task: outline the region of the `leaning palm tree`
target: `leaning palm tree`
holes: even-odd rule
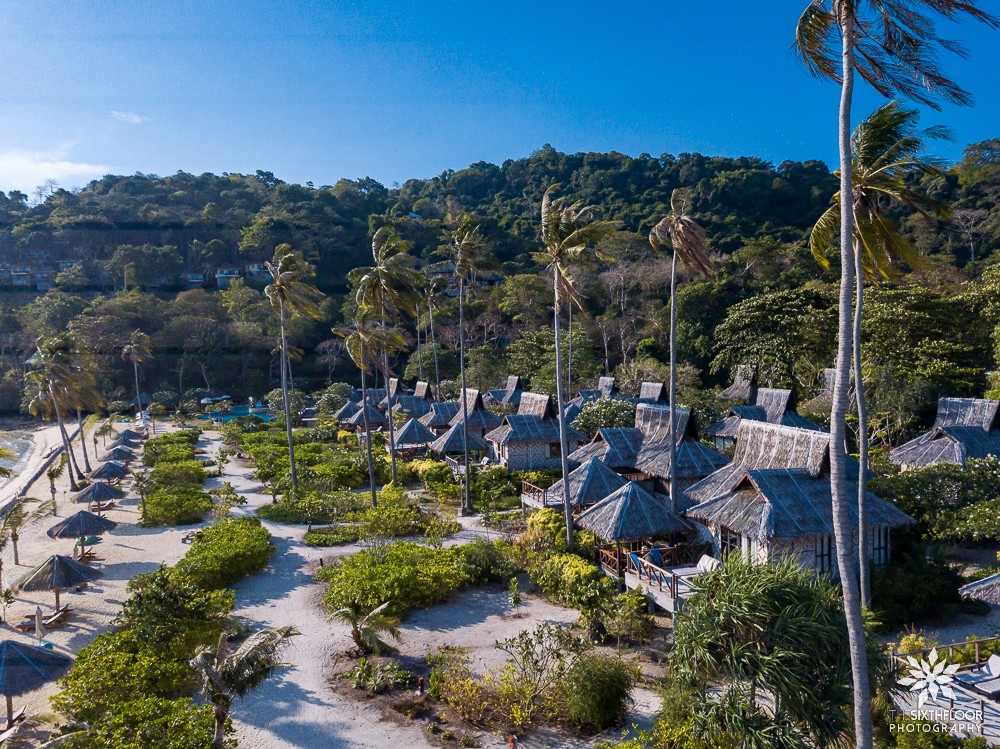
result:
[[[671,264],[669,354],[669,419],[670,465],[669,488],[671,509],[676,512],[678,508],[676,478],[676,378],[676,303],[677,259],[692,270],[707,276],[711,274],[711,263],[708,253],[708,241],[703,229],[690,214],[691,196],[686,189],[676,188],[671,195],[671,212],[654,227],[649,236],[650,243],[656,251],[669,242],[673,250]]]
[[[230,647],[226,633],[222,634],[217,645],[200,647],[190,663],[200,676],[205,696],[212,703],[215,726],[213,749],[223,749],[225,745],[225,728],[233,703],[237,697],[244,697],[259,686],[277,670],[291,665],[280,660],[280,656],[290,642],[291,638],[300,634],[293,626],[261,630],[248,638],[234,652]]]
[[[354,286],[354,296],[357,310],[369,310],[377,316],[384,327],[389,319],[399,314],[414,315],[419,298],[420,276],[413,268],[413,258],[407,254],[408,244],[388,227],[382,227],[372,236],[372,266],[355,268],[347,276]],[[389,349],[383,346],[382,353],[384,358],[382,367],[387,387],[387,410],[390,442],[389,446],[392,482],[397,484],[397,472],[393,412],[393,395],[389,387],[388,372]]]
[[[975,0],[899,0],[891,3],[880,0],[812,0],[798,21],[794,47],[814,76],[836,81],[841,85],[838,134],[841,195],[853,195],[851,136],[851,111],[856,73],[884,96],[900,95],[934,107],[938,98],[960,104],[970,104],[971,96],[945,75],[939,63],[939,49],[963,53],[961,46],[938,37],[934,19],[939,16],[953,22],[967,16],[996,28],[999,19],[978,8]],[[846,418],[852,349],[851,299],[854,285],[855,264],[853,255],[854,211],[840,211],[840,253],[841,269],[836,370],[831,410],[831,489],[838,568],[842,584],[854,679],[855,739],[858,749],[872,748],[871,691],[865,653],[865,636],[859,588],[852,556],[852,537],[847,508],[846,461]]]
[[[440,279],[428,276],[423,285],[423,292],[424,300],[427,306],[430,338],[434,362],[435,378],[435,397],[441,399],[440,383],[441,384],[438,348],[436,342],[434,318],[434,310],[441,301],[442,291]]]
[[[289,395],[289,377],[287,327],[289,319],[295,315],[318,319],[322,317],[320,304],[323,294],[307,280],[313,273],[313,268],[287,244],[281,244],[276,248],[273,259],[265,264],[273,281],[265,289],[266,295],[279,318],[281,349],[280,376],[284,414],[290,462],[290,476],[293,493],[298,488],[293,438],[293,427]]]
[[[121,352],[122,359],[129,361],[133,364],[134,376],[134,382],[136,393],[136,408],[138,412],[142,411],[141,395],[139,379],[139,366],[149,360],[152,356],[151,341],[149,336],[138,328],[131,333]]]
[[[120,413],[112,413],[107,418],[94,432],[93,436],[95,440],[95,452],[96,450],[96,439],[100,437],[104,446],[107,447],[107,437],[113,435],[117,434],[114,426],[120,417]]]
[[[9,537],[13,553],[13,561],[15,565],[20,565],[18,545],[21,532],[32,522],[40,517],[51,512],[53,503],[49,501],[42,502],[34,498],[26,497],[17,499],[11,506],[0,522],[0,536]],[[29,510],[28,505],[37,505]]]
[[[580,201],[570,203],[564,198],[555,198],[554,194],[560,186],[553,183],[544,194],[541,207],[541,238],[545,250],[533,254],[534,259],[545,264],[553,273],[554,309],[554,329],[556,372],[556,391],[560,440],[561,473],[564,484],[568,486],[568,449],[564,415],[563,378],[560,339],[560,315],[563,301],[581,306],[582,293],[573,275],[573,266],[597,258],[608,259],[592,248],[596,243],[613,233],[618,225],[614,221],[594,220],[595,206],[585,205]],[[573,549],[573,527],[572,508],[569,492],[564,492],[564,512],[568,549]]]
[[[57,492],[56,483],[58,479],[64,472],[66,464],[66,457],[64,454],[60,459],[46,470],[46,476],[49,481],[49,486],[53,510],[53,515],[57,514]]]
[[[464,483],[463,513],[472,514],[471,490],[471,467],[469,458],[468,409],[465,356],[464,306],[467,285],[470,278],[482,263],[486,245],[479,226],[474,223],[471,216],[464,215],[454,220],[454,227],[449,234],[450,251],[455,268],[455,274],[459,284],[459,337],[462,419],[463,417]]]
[[[390,601],[371,609],[355,601],[349,605],[333,612],[329,617],[351,627],[351,636],[362,655],[383,655],[393,652],[394,648],[382,638],[388,636],[396,641],[400,641],[400,632],[397,619],[386,614]]]
[[[366,374],[370,371],[377,371],[389,357],[381,353],[395,354],[406,346],[402,336],[398,331],[386,328],[376,321],[373,311],[358,308],[353,325],[334,328],[332,332],[345,338],[345,347],[351,360],[359,369],[361,373],[362,396],[361,407],[365,433],[366,451],[372,506],[377,506],[377,492],[372,449],[371,430],[368,414],[368,390]],[[388,373],[384,371],[384,376],[388,379]],[[392,415],[390,410],[389,418],[391,422]]]
[[[60,334],[49,338],[38,338],[35,355],[28,361],[34,368],[25,376],[32,395],[29,405],[30,414],[45,418],[55,417],[65,452],[68,457],[71,474],[71,490],[76,491],[72,474],[76,474],[76,479],[82,479],[84,475],[76,462],[63,417],[70,407],[74,381],[78,374],[75,364],[74,344],[67,334]]]
[[[899,231],[893,219],[885,214],[888,208],[896,206],[916,212],[929,219],[947,219],[948,206],[916,190],[914,176],[939,174],[940,161],[923,155],[928,139],[948,139],[948,132],[940,127],[917,130],[918,112],[893,101],[882,106],[857,126],[852,137],[853,211],[853,250],[855,265],[855,300],[853,316],[853,369],[859,426],[858,439],[860,471],[858,479],[858,538],[866,540],[859,543],[860,592],[862,605],[867,608],[871,603],[871,587],[868,556],[867,489],[869,454],[869,440],[866,397],[862,366],[861,332],[865,281],[877,283],[897,275],[900,263],[916,268],[922,263],[917,251]],[[810,247],[818,262],[827,269],[830,264],[828,250],[832,245],[840,222],[841,200],[837,192],[829,209],[817,221],[810,235]]]

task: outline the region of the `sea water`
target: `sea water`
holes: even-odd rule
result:
[[[32,448],[32,440],[29,432],[0,432],[0,447],[13,453],[13,460],[0,459],[0,465],[13,471],[11,477],[0,477],[0,487],[7,483],[21,470]]]

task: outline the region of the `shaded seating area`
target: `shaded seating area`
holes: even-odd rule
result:
[[[125,463],[131,462],[137,460],[137,455],[129,448],[120,446],[113,447],[104,454],[101,458],[102,461],[115,461]]]
[[[965,686],[982,695],[992,699],[1000,695],[1000,655],[994,653],[981,668],[967,671],[959,671],[954,677]]]
[[[129,472],[125,465],[117,461],[108,461],[90,473],[89,477],[93,480],[99,480],[111,483],[117,482],[129,475]]]
[[[29,571],[15,586],[13,590],[26,592],[52,590],[55,595],[55,605],[57,612],[60,607],[60,592],[72,588],[81,588],[89,582],[101,578],[102,572],[63,555],[53,555]]]
[[[428,445],[436,440],[436,436],[416,419],[412,418],[396,431],[394,445],[398,456],[405,460],[411,459],[424,454],[427,450]]]
[[[80,562],[86,563],[85,557],[88,553],[85,546],[88,537],[97,537],[116,528],[118,523],[89,512],[82,510],[49,528],[46,534],[51,538],[79,539]],[[95,558],[91,554],[91,561]]]
[[[99,512],[111,509],[115,506],[115,501],[125,496],[125,492],[117,487],[101,482],[95,482],[74,495],[72,501],[80,503],[87,502],[92,512]]]
[[[28,693],[51,681],[58,679],[72,663],[71,658],[61,653],[49,649],[26,644],[12,640],[2,640],[0,644],[0,690],[6,698],[7,720],[5,731],[11,730],[19,719],[23,719],[25,710],[21,708],[16,714],[13,709],[13,697]],[[6,739],[4,735],[0,733],[0,739]]]

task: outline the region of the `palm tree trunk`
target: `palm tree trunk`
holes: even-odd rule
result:
[[[228,715],[223,711],[217,707],[214,709],[215,727],[212,745],[214,749],[225,749],[225,726]]]
[[[847,508],[846,465],[846,418],[852,349],[852,314],[851,306],[854,276],[853,238],[854,234],[853,210],[849,197],[853,195],[851,137],[851,109],[854,81],[854,59],[855,29],[852,4],[845,3],[841,10],[840,24],[842,33],[842,89],[839,117],[839,152],[841,176],[840,193],[842,198],[840,247],[841,251],[841,278],[839,298],[837,369],[832,400],[830,453],[832,505],[838,567],[842,589],[853,677],[855,744],[858,749],[872,749],[873,731],[868,666],[862,609],[856,572],[856,558],[852,551],[852,530]]]
[[[397,476],[397,471],[395,437],[395,432],[393,414],[393,399],[389,379],[388,348],[383,348],[383,366],[384,370],[383,374],[386,387],[387,411],[386,411],[388,423],[390,463],[391,467],[391,479],[394,486],[398,483]],[[381,321],[383,330],[385,329],[385,307],[383,303],[382,308],[382,317]]]
[[[417,348],[418,368],[418,380],[424,381],[423,370],[422,355],[420,339],[420,316],[419,305],[416,306],[416,315],[415,332]]]
[[[87,451],[86,444],[86,439],[84,429],[84,423],[81,412],[78,408],[76,414],[82,453],[83,455],[85,468],[88,474],[92,470]]]
[[[573,359],[573,305],[570,304],[567,315],[568,319],[568,346],[567,369],[567,385],[568,395],[571,399],[573,395],[572,373]]]
[[[368,400],[367,382],[366,378],[364,342],[360,343],[361,374],[362,396],[362,411],[366,440],[366,447],[367,463],[369,475],[372,507],[377,507],[377,502],[376,485],[371,443],[371,433],[367,410]]]
[[[13,553],[13,561],[16,567],[20,564],[19,560],[18,543],[18,538],[12,534],[11,541]]]
[[[676,406],[676,317],[676,274],[677,252],[675,248],[672,256],[671,269],[670,309],[669,354],[669,446],[670,460],[669,490],[670,507],[675,513],[678,509],[676,479],[676,461],[677,457],[675,412]]]
[[[461,397],[463,416],[464,483],[463,514],[472,514],[469,450],[468,445],[468,412],[464,347],[464,301],[465,289],[464,278],[459,276],[459,312],[460,316],[459,325],[460,359]]]
[[[868,540],[869,536],[867,490],[867,472],[869,461],[869,440],[866,395],[864,386],[861,353],[861,346],[864,281],[861,252],[859,245],[856,240],[854,244],[855,262],[855,302],[853,327],[854,377],[858,415],[859,473],[857,484],[858,488],[858,508],[859,574],[861,605],[865,608],[871,608],[871,585],[868,552]]]
[[[430,332],[435,369],[435,398],[439,400],[443,400],[440,390],[440,381],[439,360],[438,349],[436,345],[433,311],[433,305],[429,300],[428,305],[430,328]]]
[[[74,492],[78,491],[78,487],[74,478],[74,473],[76,473],[76,478],[83,480],[83,474],[80,473],[76,463],[64,424],[58,401],[55,394],[54,388],[50,382],[48,387],[54,413],[56,417],[64,450],[68,457],[69,470],[70,490]]]
[[[297,490],[297,477],[294,451],[293,434],[290,405],[289,386],[285,361],[287,357],[287,342],[284,300],[280,300],[279,318],[280,322],[281,344],[281,350],[280,375],[283,405],[290,462],[290,475],[293,492]]]
[[[140,390],[138,368],[138,361],[134,354],[131,356],[134,369],[134,377],[136,393],[136,402],[137,412],[142,412],[142,406],[140,396]]]
[[[572,508],[568,477],[568,453],[565,421],[563,417],[564,409],[563,400],[561,347],[560,342],[560,298],[561,276],[558,265],[553,268],[554,278],[554,320],[556,375],[557,422],[559,426],[561,470],[564,489],[564,513],[567,537],[567,550],[572,552],[574,547]]]

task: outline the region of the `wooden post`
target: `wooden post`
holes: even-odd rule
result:
[[[59,588],[54,588],[55,596],[55,603],[56,611],[58,611],[60,607],[60,592]]]
[[[5,695],[6,699],[7,717],[7,728],[9,729],[13,721],[13,713],[12,696],[9,694]]]

